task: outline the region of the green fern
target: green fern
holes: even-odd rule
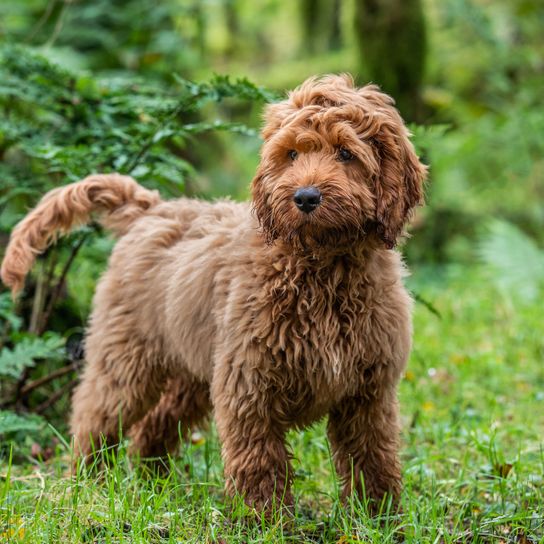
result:
[[[43,428],[46,423],[44,419],[39,416],[33,414],[19,415],[13,412],[4,410],[0,410],[0,436],[24,431],[25,433],[39,431]]]
[[[14,331],[18,331],[22,323],[22,319],[14,313],[13,302],[11,295],[8,292],[0,293],[0,334],[4,334],[7,328],[6,324]]]
[[[92,172],[113,171],[145,178],[146,185],[161,190],[166,196],[179,195],[187,178],[194,174],[194,169],[187,157],[188,142],[195,134],[212,130],[230,131],[255,136],[255,132],[241,124],[223,120],[201,122],[200,110],[208,104],[234,99],[249,101],[272,101],[276,95],[243,79],[232,81],[226,76],[216,76],[206,83],[194,83],[176,76],[175,83],[167,87],[147,83],[135,78],[130,80],[117,78],[97,79],[85,74],[71,72],[52,63],[27,48],[3,45],[0,49],[0,156],[0,175],[3,181],[0,191],[1,230],[9,230],[38,196],[62,183],[76,180]]]
[[[7,378],[17,379],[25,368],[33,367],[36,359],[61,360],[64,356],[63,348],[65,340],[60,336],[50,332],[41,337],[26,336],[16,343],[13,349],[5,348],[0,352],[0,376]]]
[[[494,220],[489,226],[486,233],[481,237],[479,248],[480,258],[492,273],[491,277],[499,289],[527,301],[532,301],[536,299],[544,283],[544,251],[538,247],[535,241],[511,223],[501,220]]]

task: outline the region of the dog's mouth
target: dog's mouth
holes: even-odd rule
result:
[[[366,238],[366,234],[365,223],[355,225],[350,223],[337,223],[333,225],[329,224],[317,210],[307,214],[301,215],[297,225],[290,229],[282,232],[279,237],[294,247],[305,252],[312,252],[317,249],[342,250],[342,248],[351,247]]]

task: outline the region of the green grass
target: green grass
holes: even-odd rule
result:
[[[416,305],[414,351],[402,386],[404,488],[401,514],[389,513],[369,519],[362,504],[357,503],[340,506],[323,424],[290,436],[296,459],[295,493],[297,504],[294,520],[248,521],[241,506],[225,503],[218,441],[213,429],[205,432],[203,442],[186,445],[167,476],[152,477],[121,449],[103,474],[67,476],[70,459],[67,445],[57,445],[57,453],[47,463],[30,459],[27,446],[13,444],[12,455],[19,463],[0,458],[0,542],[54,543],[91,542],[159,543],[190,542],[242,543],[253,542],[413,542],[417,543],[544,542],[544,453],[542,435],[544,428],[544,376],[541,302],[520,305],[499,295],[486,276],[475,270],[450,270],[441,277],[421,271],[411,280],[411,287],[440,312],[440,319],[422,304]]]

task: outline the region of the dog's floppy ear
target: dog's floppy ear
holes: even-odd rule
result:
[[[410,218],[412,210],[424,201],[424,183],[427,176],[427,167],[421,163],[409,138],[410,134],[395,107],[392,99],[373,85],[369,85],[360,89],[360,94],[376,108],[376,119],[380,124],[374,140],[380,162],[380,175],[376,182],[375,192],[376,200],[376,232],[389,249],[394,247],[403,231],[404,226]]]
[[[253,210],[257,217],[262,230],[268,242],[271,242],[278,236],[273,226],[272,211],[268,201],[268,197],[264,185],[265,179],[270,172],[274,167],[273,163],[266,159],[266,154],[261,150],[261,161],[251,184],[251,189]],[[295,109],[290,102],[290,97],[280,102],[267,105],[264,112],[264,124],[261,133],[264,141],[263,150],[270,139],[281,127],[287,118]]]
[[[265,168],[261,160],[261,163],[258,168],[256,174],[251,183],[252,205],[253,211],[257,217],[263,233],[268,243],[272,242],[276,238],[276,234],[273,228],[272,215],[272,211],[267,201],[267,197],[264,186]]]

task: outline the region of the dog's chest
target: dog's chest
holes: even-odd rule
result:
[[[369,362],[367,344],[372,303],[372,290],[361,274],[339,267],[316,272],[309,270],[298,275],[295,279],[276,278],[269,287],[267,301],[262,307],[262,312],[269,316],[261,336],[266,342],[272,367],[279,372],[277,378],[284,387],[292,392],[292,398],[312,397],[326,401],[328,397],[337,397],[352,393],[360,386],[359,377]]]

